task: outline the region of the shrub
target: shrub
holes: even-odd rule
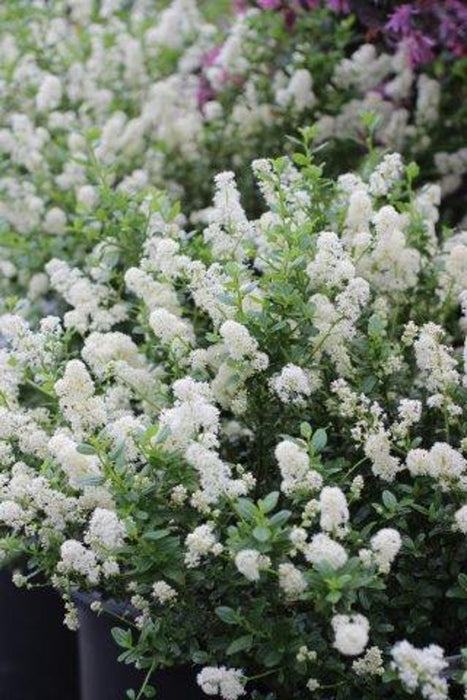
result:
[[[171,3],[61,1],[52,3],[7,1],[1,5],[2,86],[0,208],[0,236],[3,295],[28,292],[34,301],[44,292],[43,265],[54,256],[79,264],[85,258],[106,219],[102,189],[133,195],[155,186],[182,198],[183,208],[193,216],[210,202],[212,176],[219,170],[235,170],[247,210],[256,217],[260,210],[248,163],[254,158],[278,155],[286,136],[297,137],[299,127],[316,122],[322,149],[317,157],[326,159],[329,171],[337,176],[347,168],[355,169],[367,151],[368,139],[381,149],[398,150],[420,161],[424,180],[440,178],[446,201],[443,217],[450,224],[462,216],[457,199],[449,196],[461,186],[467,160],[464,146],[465,116],[465,59],[457,55],[464,14],[458,2],[448,2],[442,18],[429,24],[445,29],[446,47],[433,46],[433,61],[423,64],[410,62],[410,32],[391,30],[391,46],[372,35],[364,35],[361,20],[334,12],[346,3],[309,3],[310,9],[295,7],[292,24],[289,3],[274,3],[285,11],[261,11],[256,7],[236,15],[226,12],[225,3],[196,3],[192,0],[175,0]],[[407,20],[418,37],[426,13],[438,12],[433,4],[422,3],[425,9],[418,8]],[[296,147],[289,141],[289,154]]]
[[[203,666],[197,680],[206,694],[233,700],[252,690],[252,697],[298,699],[310,692],[322,700],[398,698],[417,691],[427,698],[461,697],[463,626],[466,616],[466,478],[464,333],[467,240],[464,232],[436,231],[440,191],[435,185],[415,188],[416,167],[392,152],[380,162],[330,181],[313,159],[310,129],[304,131],[304,147],[292,157],[254,161],[253,169],[267,209],[257,220],[245,214],[232,172],[217,174],[214,202],[205,227],[193,228],[162,196],[140,202],[133,216],[145,215],[145,243],[135,242],[130,258],[112,256],[113,238],[81,270],[55,258],[46,265],[51,285],[67,304],[62,318],[47,316],[35,329],[17,313],[0,317],[0,331],[9,343],[2,351],[1,453],[3,466],[0,513],[4,528],[0,545],[6,561],[25,556],[29,564],[16,582],[31,585],[39,572],[49,578],[67,600],[69,625],[76,625],[72,591],[89,589],[101,594],[96,610],[112,597],[130,604],[129,628],[113,631],[126,656],[148,670],[189,662]]]

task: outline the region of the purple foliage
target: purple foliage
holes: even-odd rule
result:
[[[324,6],[337,15],[356,12],[359,22],[367,28],[367,40],[380,39],[395,50],[401,45],[408,47],[408,53],[412,67],[431,62],[439,54],[446,51],[457,56],[467,56],[467,0],[416,0],[399,4],[395,2],[391,3],[391,8],[384,10],[378,0],[258,0],[249,3],[264,9],[282,11],[286,25],[290,28],[299,20],[299,12]],[[234,0],[236,7],[245,10],[249,0]]]

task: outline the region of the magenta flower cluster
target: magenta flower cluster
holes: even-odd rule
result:
[[[418,0],[411,3],[404,3],[395,8],[383,28],[385,38],[397,44],[404,43],[408,48],[410,59],[414,66],[432,61],[436,54],[443,51],[447,51],[459,57],[467,55],[467,4],[462,0],[445,0],[441,3],[437,0]]]
[[[409,59],[413,68],[431,62],[440,53],[447,52],[457,57],[467,56],[467,0],[417,0],[407,3],[393,2],[388,10],[386,5],[384,10],[378,0],[252,0],[235,0],[236,11],[244,11],[246,7],[253,5],[262,10],[275,10],[283,12],[287,26],[293,26],[299,12],[305,10],[313,10],[324,6],[337,15],[347,14],[354,12],[360,22],[368,31],[370,40],[380,39],[396,50],[401,44],[407,47]]]

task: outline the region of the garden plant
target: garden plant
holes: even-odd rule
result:
[[[289,700],[462,699],[467,694],[467,414],[467,239],[463,177],[465,170],[466,12],[462,2],[292,2],[261,0],[227,5],[179,0],[172,3],[69,0],[55,3],[3,3],[3,50],[0,202],[2,294],[0,320],[0,558],[20,588],[50,583],[63,597],[67,627],[78,628],[77,600],[85,594],[93,613],[114,619],[112,634],[122,660],[143,672],[140,687],[122,689],[131,700],[158,696],[157,671],[168,668],[192,667],[202,693],[224,699]]]

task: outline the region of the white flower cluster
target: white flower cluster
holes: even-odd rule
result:
[[[177,591],[164,580],[161,580],[154,583],[152,589],[152,594],[155,599],[161,604],[173,603],[177,597]]]
[[[333,487],[325,486],[321,491],[319,500],[320,508],[320,526],[322,530],[335,536],[340,537],[346,533],[347,525],[349,518],[349,512],[345,495],[338,487]]]
[[[224,700],[235,700],[245,694],[243,676],[243,672],[238,669],[229,669],[225,667],[205,667],[200,672],[197,677],[198,684],[206,695],[218,695]]]
[[[267,568],[270,564],[269,558],[261,554],[256,550],[246,550],[246,549],[238,552],[235,557],[235,565],[239,572],[245,576],[250,581],[254,582],[260,580],[260,570],[263,568]]]
[[[392,649],[393,667],[397,672],[400,680],[410,693],[419,689],[426,700],[444,700],[449,697],[448,682],[442,675],[449,665],[444,657],[443,649],[433,644],[420,650],[405,640],[397,643]]]
[[[457,484],[464,484],[466,476],[467,462],[460,452],[456,450],[446,443],[437,442],[428,450],[421,448],[417,448],[408,452],[406,462],[407,469],[414,476],[429,476],[436,480],[443,491],[448,491]]]
[[[357,657],[350,678],[382,675],[384,645],[368,648],[375,598],[390,618],[382,577],[411,576],[406,569],[418,525],[425,527],[435,488],[443,548],[461,542],[467,530],[463,376],[457,360],[462,344],[451,346],[448,339],[461,337],[458,296],[447,293],[446,253],[414,204],[417,194],[398,192],[401,159],[388,156],[380,167],[361,176],[343,175],[334,189],[311,168],[301,172],[287,159],[256,165],[269,210],[256,221],[248,221],[230,173],[218,179],[215,207],[203,236],[181,229],[187,221],[147,200],[147,229],[139,263],[91,259],[82,271],[56,259],[48,266],[52,284],[72,310],[66,324],[49,315],[38,325],[24,321],[32,307],[1,315],[0,442],[0,555],[7,555],[12,541],[37,559],[59,589],[93,588],[130,598],[140,612],[136,625],[143,631],[156,620],[169,635],[183,618],[205,644],[208,662],[222,661],[223,648],[213,650],[200,622],[210,618],[212,602],[238,607],[245,621],[258,600],[266,614],[291,616],[295,636],[284,651],[284,674],[288,673],[288,654],[307,671],[292,683],[294,693],[317,690],[329,671],[325,654],[313,670],[314,652],[296,651],[320,638],[332,656]],[[444,667],[428,664],[425,651],[396,647],[392,657],[408,690],[420,689],[431,700],[444,691]],[[204,693],[234,699],[245,695],[256,629],[243,636],[246,672],[221,666],[204,668],[197,679]],[[317,608],[312,620],[296,620],[309,602]],[[407,291],[413,287],[420,304],[414,311]],[[121,323],[114,327],[114,308],[122,310]],[[360,590],[364,616],[355,608]],[[428,243],[418,249],[417,235]]]
[[[392,528],[384,528],[380,530],[371,538],[370,543],[371,550],[360,550],[359,555],[362,561],[366,564],[375,564],[381,573],[389,573],[391,566],[395,559],[401,547],[402,543],[401,537],[398,531]]]
[[[46,266],[46,270],[49,275],[51,285],[74,309],[65,313],[64,318],[64,324],[65,328],[71,328],[83,333],[90,328],[95,330],[106,331],[116,324],[125,320],[128,311],[123,303],[112,303],[112,293],[109,288],[99,283],[94,283],[84,275],[77,268],[71,268],[66,262],[53,259]]]
[[[119,549],[122,545],[126,533],[126,529],[124,525],[119,519],[115,512],[102,508],[96,508],[90,520],[88,530],[85,539],[91,546],[111,551]]]
[[[270,382],[272,388],[279,398],[285,404],[294,404],[299,405],[304,404],[306,400],[319,385],[319,378],[315,377],[312,373],[292,364],[288,364],[282,369],[280,373],[272,378]]]
[[[332,619],[332,625],[335,635],[334,645],[339,652],[346,656],[358,656],[363,652],[368,642],[369,636],[369,623],[366,617],[359,614],[350,616],[344,615],[335,615]]]
[[[208,523],[199,526],[187,536],[186,543],[187,551],[185,555],[185,562],[188,567],[197,567],[201,562],[202,558],[211,553],[218,556],[223,550],[223,546],[218,541],[214,532],[213,524]]]
[[[359,676],[380,676],[384,674],[383,657],[381,651],[378,647],[374,646],[369,648],[368,648],[364,655],[360,658],[354,661],[352,665],[352,670]]]
[[[284,493],[288,494],[298,490],[314,491],[319,490],[322,484],[322,478],[320,474],[311,468],[309,457],[303,447],[290,440],[284,440],[276,446],[275,453],[276,460],[277,460],[282,478],[281,488]]]

